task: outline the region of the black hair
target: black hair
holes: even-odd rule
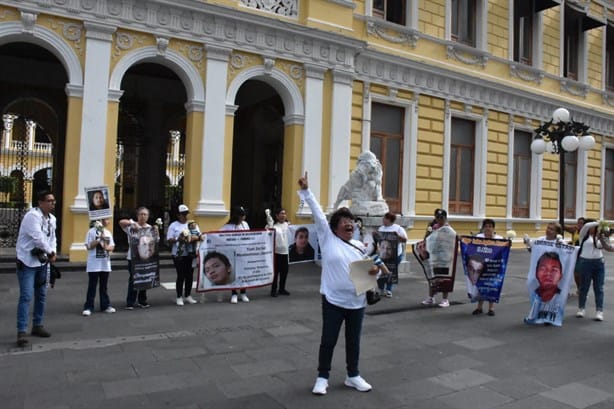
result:
[[[309,235],[309,231],[307,227],[302,226],[298,228],[297,228],[294,235],[295,238],[295,240],[299,233],[303,232],[307,234],[307,238]]]
[[[384,215],[384,218],[388,220],[392,223],[394,223],[396,219],[396,215],[390,212],[389,212]]]
[[[38,202],[42,202],[45,201],[48,195],[53,195],[53,193],[51,191],[47,190],[43,190],[38,192],[36,197]]]
[[[338,209],[331,215],[331,217],[329,223],[330,228],[334,232],[339,222],[342,218],[348,218],[355,221],[355,217],[351,211],[346,207],[342,207]]]
[[[228,258],[225,254],[215,251],[211,251],[205,255],[203,262],[203,266],[208,260],[215,258],[216,258],[223,262],[227,267],[231,266],[230,262]]]
[[[245,209],[241,206],[235,206],[231,208],[230,217],[228,223],[231,224],[237,225],[241,223],[241,217],[246,216],[246,212]]]
[[[486,224],[491,224],[493,227],[494,229],[495,225],[495,221],[493,219],[487,218],[482,221],[482,229],[484,228]]]
[[[447,214],[446,210],[439,208],[435,210],[434,214],[434,218],[436,219],[447,218]]]

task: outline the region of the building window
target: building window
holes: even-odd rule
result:
[[[450,152],[449,205],[449,211],[454,214],[462,214],[469,215],[473,213],[474,170],[475,142],[475,137],[476,127],[475,122],[468,120],[456,118],[452,118],[451,128],[452,130]]]
[[[526,65],[532,65],[533,41],[535,14],[535,8],[533,0],[516,0],[514,4],[514,24],[513,28],[514,32],[514,61],[516,61]]]
[[[614,149],[605,149],[605,161],[604,184],[604,190],[603,194],[604,200],[603,206],[604,210],[603,218],[611,220],[614,219]]]
[[[530,146],[533,137],[530,133],[522,131],[514,131],[514,138],[513,165],[513,193],[512,216],[520,218],[528,218],[530,214],[530,188],[532,157]]]
[[[373,16],[394,23],[401,25],[406,25],[406,0],[373,0]]]
[[[605,69],[606,75],[606,89],[610,91],[614,91],[614,25],[608,25],[606,31],[606,65]]]
[[[566,7],[565,14],[564,39],[564,71],[563,76],[576,81],[579,79],[579,72],[581,49],[581,35],[582,15],[574,10]]]
[[[564,201],[565,205],[564,214],[564,218],[576,218],[576,203],[577,181],[577,152],[565,152],[565,194]]]
[[[376,103],[373,103],[372,110],[370,149],[378,158],[382,164],[383,171],[382,186],[382,193],[384,198],[388,204],[391,212],[396,213],[401,213],[402,164],[403,150],[404,108]]]
[[[451,30],[452,40],[464,44],[474,47],[476,46],[476,29],[477,25],[476,6],[476,0],[452,0],[451,5]]]

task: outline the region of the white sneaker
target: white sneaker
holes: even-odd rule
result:
[[[353,377],[346,377],[344,384],[349,387],[355,388],[357,390],[363,392],[367,392],[371,390],[372,386],[365,381],[360,375]]]
[[[427,298],[421,302],[424,305],[431,305],[435,304],[436,301],[435,300],[433,297],[429,297]]]
[[[386,290],[385,295],[388,298],[392,298],[392,292],[388,290]]]
[[[318,377],[312,390],[312,393],[318,395],[325,395],[327,392],[328,383],[328,379],[322,377]]]
[[[579,309],[576,314],[576,317],[579,318],[583,318],[585,315],[585,310],[583,309]]]
[[[116,309],[114,307],[110,306],[108,307],[103,311],[106,313],[115,313],[116,311]]]
[[[444,299],[437,305],[440,307],[445,308],[450,306],[449,300],[448,299]]]
[[[187,296],[189,297],[184,297],[184,302],[186,302],[190,304],[196,304],[197,302],[198,301],[193,298],[191,297],[193,296]]]
[[[602,321],[604,320],[603,311],[596,311],[595,318],[593,318],[597,321]]]
[[[240,298],[241,298],[242,303],[243,302],[249,302],[250,300],[247,296],[246,294],[242,293]]]
[[[87,317],[88,316],[92,315],[91,314],[91,310],[87,309],[85,309],[84,311],[83,309],[82,315]]]
[[[180,297],[179,296],[176,300],[176,305],[179,306],[184,306],[184,303],[182,298]]]
[[[235,294],[234,294],[231,296],[230,303],[237,304],[238,300],[238,296]]]

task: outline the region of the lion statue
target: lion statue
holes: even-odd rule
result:
[[[358,158],[356,167],[351,173],[348,181],[339,190],[334,206],[335,209],[339,207],[340,203],[345,200],[351,201],[350,209],[354,214],[359,215],[381,216],[388,212],[389,208],[383,197],[381,184],[383,175],[383,172],[381,164],[375,155],[369,151],[364,151]]]

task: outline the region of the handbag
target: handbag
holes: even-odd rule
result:
[[[368,290],[366,293],[367,304],[369,305],[373,305],[380,301],[381,299],[379,292],[374,290]]]

